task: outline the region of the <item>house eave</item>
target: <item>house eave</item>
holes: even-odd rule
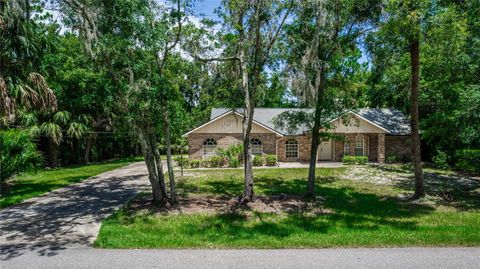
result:
[[[233,110],[230,110],[216,117],[196,128],[195,128],[188,132],[182,135],[181,137],[188,137],[188,135],[222,118],[233,113],[238,116],[243,117],[245,117],[243,115]],[[285,136],[281,133],[259,122],[255,120],[252,120],[252,122],[262,127],[271,132],[276,134],[277,137],[283,137]]]

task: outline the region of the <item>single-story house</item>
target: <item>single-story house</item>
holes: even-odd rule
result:
[[[333,118],[330,122],[333,127],[329,132],[334,133],[336,138],[322,141],[319,147],[317,158],[320,161],[341,161],[343,155],[368,156],[369,161],[383,163],[386,156],[393,155],[400,159],[407,158],[410,154],[410,127],[408,118],[401,112],[395,109],[373,108],[364,108],[345,112],[337,118]],[[275,127],[273,121],[275,117],[286,111],[302,110],[313,113],[313,109],[255,108],[251,133],[251,148],[252,154],[272,154],[277,156],[278,161],[284,162],[293,161],[307,162],[310,158],[311,136],[307,127],[301,128],[292,133],[281,128]],[[233,144],[242,143],[242,123],[243,115],[237,110],[222,108],[213,108],[211,113],[210,121],[182,135],[188,138],[189,159],[206,159],[216,154],[217,148],[226,148]]]

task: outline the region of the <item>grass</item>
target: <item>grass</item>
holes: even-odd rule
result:
[[[422,202],[414,203],[402,201],[398,196],[411,193],[411,187],[394,181],[390,184],[380,184],[364,180],[349,179],[349,171],[344,168],[317,169],[317,177],[316,194],[324,198],[313,204],[323,211],[317,212],[296,210],[277,213],[261,212],[247,209],[213,213],[171,214],[154,211],[137,211],[128,205],[104,221],[95,245],[104,248],[307,248],[330,247],[387,247],[418,246],[480,246],[480,212],[476,202],[467,203],[476,207],[463,207],[461,203],[447,204],[431,197]],[[195,195],[235,197],[242,192],[242,170],[208,171],[192,171],[178,182],[178,188],[181,196],[185,198]],[[269,196],[287,193],[293,195],[299,195],[305,192],[307,169],[257,169],[255,173],[256,181],[255,190],[259,196]],[[404,172],[406,168],[390,166]],[[478,184],[475,189],[467,190],[475,192],[479,190]],[[479,198],[480,197],[465,195],[461,197]],[[427,188],[430,179],[427,175]],[[386,171],[392,174],[396,172]]]
[[[27,199],[38,196],[61,187],[84,180],[92,176],[121,167],[133,162],[143,160],[143,158],[128,158],[115,160],[103,163],[76,166],[64,167],[56,169],[46,170],[39,170],[36,172],[29,172],[18,175],[11,179],[1,188],[0,207],[1,208],[17,204]]]

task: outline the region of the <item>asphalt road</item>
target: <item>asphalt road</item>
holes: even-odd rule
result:
[[[326,249],[312,250],[308,249],[300,250],[113,250],[91,249],[68,249],[56,255],[50,256],[39,256],[34,253],[25,254],[21,259],[2,261],[1,269],[12,268],[194,268],[198,269],[203,268],[309,268],[387,268],[391,269],[398,268],[480,268],[480,249],[468,248],[387,248],[385,249]]]

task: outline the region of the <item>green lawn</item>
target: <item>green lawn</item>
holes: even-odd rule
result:
[[[30,172],[21,174],[8,181],[6,185],[1,187],[0,208],[2,208],[19,203],[27,199],[44,194],[45,193],[64,186],[81,181],[95,175],[124,166],[130,163],[143,160],[143,158],[126,158],[103,163],[68,167],[50,170],[40,170],[36,172]]]
[[[335,169],[317,169],[317,195],[323,198],[302,201],[306,205],[305,210],[286,210],[274,213],[245,208],[228,210],[217,212],[175,213],[149,208],[141,210],[133,202],[103,222],[99,235],[95,243],[97,247],[110,248],[306,248],[329,247],[382,247],[405,246],[480,246],[480,234],[477,230],[480,226],[479,195],[480,185],[478,180],[464,188],[464,193],[458,201],[448,202],[434,195],[416,203],[405,202],[398,196],[411,194],[410,179],[400,179],[384,184],[376,183],[368,179],[354,180],[349,179],[354,173],[344,168]],[[179,193],[184,201],[181,205],[187,207],[189,199],[201,197],[235,197],[242,192],[242,170],[216,171],[192,171],[178,182]],[[299,197],[305,189],[307,169],[259,169],[255,171],[256,183],[256,193],[261,197],[273,197],[280,194],[289,194],[293,197]],[[386,175],[409,174],[408,168],[397,166],[386,166],[386,170],[369,166],[364,173],[382,173]],[[427,188],[437,183],[431,175],[426,175]],[[149,196],[142,199],[148,202]]]

